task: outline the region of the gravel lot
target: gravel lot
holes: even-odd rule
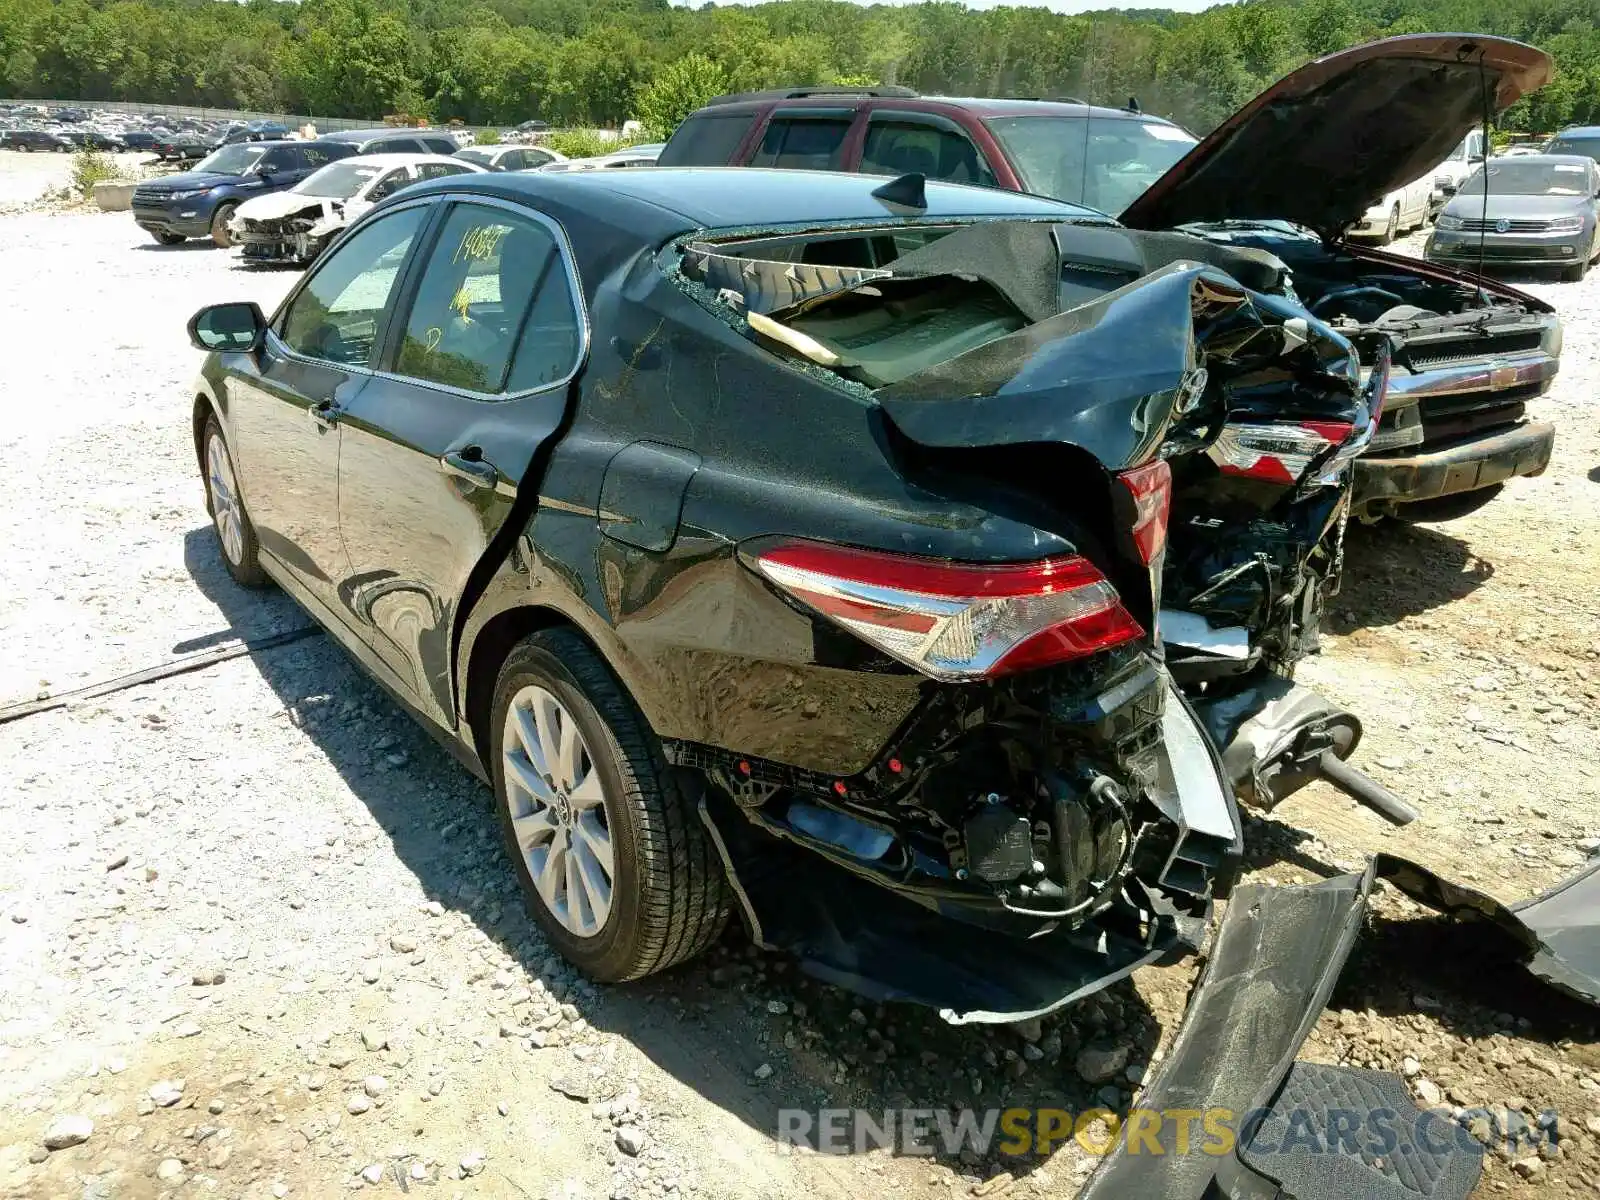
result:
[[[31,152],[0,150],[0,213],[23,208],[37,201],[47,192],[67,186],[72,173],[73,155],[63,153]],[[123,152],[106,155],[127,178],[138,178],[154,169],[154,155],[141,152]]]
[[[954,1030],[919,1010],[875,1007],[797,976],[785,959],[752,953],[736,929],[705,960],[645,984],[596,990],[566,971],[523,915],[483,791],[320,636],[0,727],[0,860],[18,865],[0,876],[0,1195],[321,1197],[356,1188],[394,1194],[436,1181],[440,1195],[529,1197],[961,1195],[996,1173],[979,1195],[1066,1196],[1092,1163],[1073,1145],[1043,1163],[779,1155],[771,1144],[780,1107],[1127,1104],[1136,1079],[1173,1033],[1195,967],[1156,969],[1036,1029]],[[1348,582],[1323,653],[1304,676],[1367,718],[1359,760],[1425,814],[1398,834],[1328,790],[1312,788],[1251,828],[1253,869],[1264,878],[1308,880],[1387,847],[1511,901],[1531,895],[1577,867],[1600,835],[1600,446],[1593,395],[1600,380],[1600,273],[1582,285],[1530,282],[1567,320],[1564,374],[1537,412],[1561,427],[1554,466],[1472,517],[1449,525],[1352,530]],[[282,595],[235,588],[213,548],[189,438],[190,379],[199,364],[182,324],[200,303],[241,297],[272,307],[296,276],[243,270],[209,244],[159,249],[122,214],[0,215],[8,285],[0,294],[0,382],[12,399],[0,443],[7,469],[0,515],[0,704],[81,686],[212,646],[301,627],[307,619]],[[1428,1103],[1560,1109],[1564,1141],[1556,1159],[1491,1160],[1480,1195],[1591,1195],[1600,1189],[1600,1050],[1593,1018],[1509,977],[1484,979],[1471,948],[1390,895],[1306,1051],[1311,1058],[1403,1069]]]

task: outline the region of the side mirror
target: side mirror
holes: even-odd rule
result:
[[[1468,156],[1468,161],[1474,163],[1484,163],[1486,160],[1486,155],[1483,153],[1473,153]]]
[[[196,312],[187,325],[189,339],[196,348],[208,351],[239,353],[253,351],[260,347],[267,324],[259,305],[254,302],[232,302],[208,306]]]

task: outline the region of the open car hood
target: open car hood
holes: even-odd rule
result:
[[[1119,218],[1124,225],[1145,229],[1169,229],[1189,223],[1239,219],[1279,219],[1297,222],[1332,240],[1357,221],[1376,199],[1419,178],[1437,166],[1483,117],[1485,103],[1496,113],[1550,81],[1553,60],[1540,49],[1508,39],[1466,34],[1425,34],[1384,39],[1315,60],[1279,80],[1219,126],[1130,205]]]
[[[254,197],[241,204],[236,213],[238,217],[255,220],[275,220],[303,211],[327,208],[328,198],[312,196],[292,191],[285,191]]]

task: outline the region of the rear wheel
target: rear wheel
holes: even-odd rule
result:
[[[23,142],[18,145],[17,148],[20,152],[27,153],[31,153],[33,148],[30,144]]]
[[[492,711],[490,763],[504,838],[531,913],[557,950],[585,973],[603,982],[634,979],[680,964],[706,948],[719,934],[729,912],[722,864],[704,826],[663,759],[652,731],[599,655],[574,630],[556,629],[533,634],[514,648],[499,672]]]
[[[222,248],[230,248],[233,244],[233,239],[227,226],[238,206],[237,203],[227,203],[218,207],[214,214],[210,224],[210,235],[215,244]]]

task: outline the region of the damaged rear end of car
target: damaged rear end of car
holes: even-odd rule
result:
[[[781,721],[754,737],[669,738],[669,757],[706,780],[701,805],[757,940],[796,952],[813,973],[872,995],[930,1004],[952,1021],[1007,1021],[1048,1011],[1104,987],[1143,964],[1197,949],[1213,900],[1229,890],[1241,847],[1238,813],[1220,760],[1165,663],[1159,628],[1168,555],[1193,556],[1194,533],[1174,527],[1174,490],[1193,474],[1220,475],[1208,452],[1228,435],[1271,434],[1295,411],[1329,435],[1300,465],[1321,474],[1344,467],[1374,417],[1350,343],[1290,302],[1257,295],[1210,261],[1227,256],[1200,239],[1137,235],[1087,219],[739,232],[682,239],[657,264],[769,372],[764,441],[781,446],[791,416],[854,411],[855,420],[802,419],[809,488],[826,495],[831,520],[797,496],[765,509],[760,534],[736,540],[741,590],[777,624],[792,624],[804,648],[786,697],[828,749],[782,746]],[[719,477],[702,466],[682,513],[711,500]],[[888,691],[892,704],[844,705],[840,692]]]

